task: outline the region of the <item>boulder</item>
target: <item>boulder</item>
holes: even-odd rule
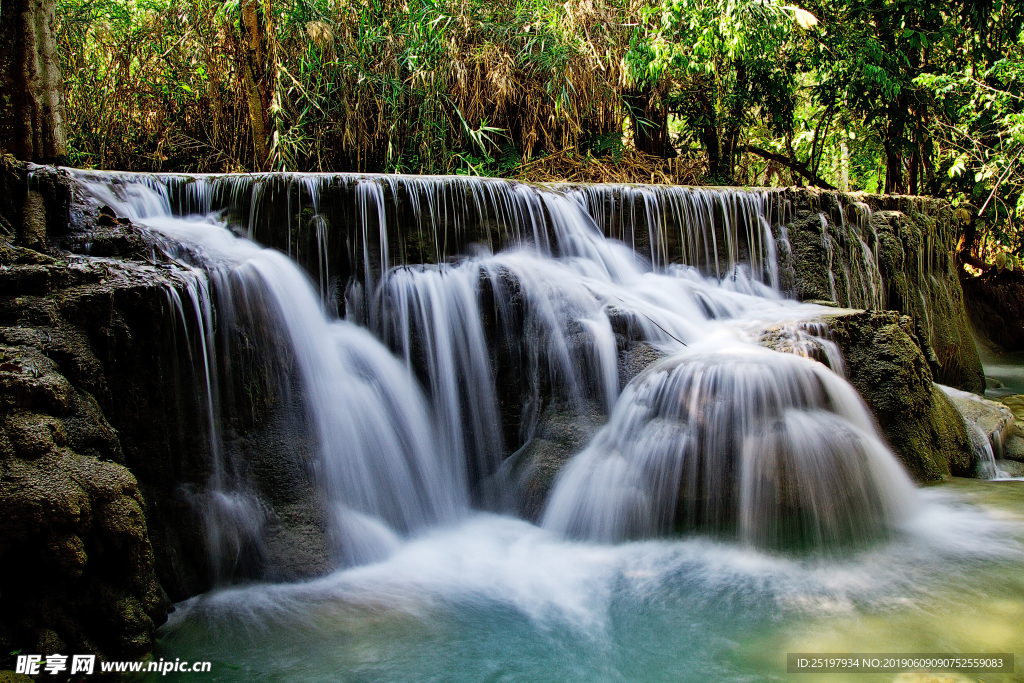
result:
[[[139,448],[134,436],[149,432],[154,440],[163,440],[167,455],[177,454],[165,431],[173,395],[165,384],[174,360],[164,353],[164,364],[155,358],[172,346],[152,317],[167,314],[168,293],[177,285],[165,270],[142,264],[101,262],[48,250],[53,241],[68,229],[69,190],[66,174],[50,169],[31,169],[5,158],[1,175],[4,192],[0,206],[0,494],[0,668],[14,664],[11,651],[93,653],[106,660],[139,658],[151,650],[155,630],[174,607],[160,584],[151,536],[154,504],[160,496],[149,496],[130,464],[159,457],[159,448]],[[147,399],[155,395],[168,397],[157,407]],[[30,192],[26,173],[33,173]],[[125,419],[133,413],[147,419]]]
[[[976,458],[964,421],[946,394],[934,383],[930,366],[912,320],[896,311],[863,311],[859,312],[839,312],[822,316],[828,331],[828,338],[838,345],[844,357],[847,377],[868,404],[889,444],[913,476],[920,481],[933,481],[949,475],[975,476]]]
[[[1012,435],[1004,445],[1003,452],[1003,457],[1006,459],[1024,463],[1024,438],[1018,435]]]
[[[1014,413],[1003,403],[986,399],[976,395],[940,385],[943,391],[955,405],[969,426],[973,427],[989,443],[996,458],[1003,457],[1004,445],[1010,437],[1015,435],[1017,431]]]
[[[1015,394],[995,398],[994,400],[999,402],[1011,411],[1014,417],[1014,422],[1013,433],[1019,436],[1024,436],[1024,405],[1024,395]]]

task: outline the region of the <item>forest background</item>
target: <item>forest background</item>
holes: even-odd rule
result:
[[[345,171],[491,175],[532,180],[659,182],[728,185],[797,185],[942,197],[953,203],[966,226],[960,252],[968,268],[1019,270],[1024,247],[1024,45],[1024,2],[929,2],[922,0],[803,0],[798,7],[777,0],[120,0],[56,0],[56,36],[64,87],[67,163],[74,166],[145,171]]]

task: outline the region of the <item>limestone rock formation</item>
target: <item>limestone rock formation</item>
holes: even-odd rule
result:
[[[983,373],[964,309],[964,296],[952,254],[958,226],[950,206],[944,201],[918,197],[884,196],[818,191],[811,189],[780,189],[780,200],[784,205],[785,230],[779,234],[779,257],[783,288],[800,300],[827,300],[849,308],[897,311],[914,319],[918,335],[927,347],[936,382],[977,393],[984,391]]]
[[[0,668],[12,651],[94,653],[106,659],[136,658],[151,651],[154,629],[164,622],[172,604],[158,581],[158,562],[151,543],[153,497],[145,495],[137,477],[125,464],[155,456],[137,437],[161,440],[159,411],[149,411],[143,385],[156,394],[166,390],[138,364],[160,371],[145,354],[146,338],[132,332],[159,335],[159,327],[137,317],[164,303],[171,280],[153,264],[102,262],[46,253],[45,242],[68,229],[68,187],[58,172],[41,173],[28,188],[26,169],[4,158],[0,234],[0,510]],[[123,372],[135,380],[121,382]]]
[[[72,651],[116,659],[140,657],[151,649],[153,632],[165,619],[171,603],[157,581],[155,560],[147,526],[146,503],[135,476],[126,468],[120,433],[109,423],[96,397],[108,402],[112,395],[86,331],[70,322],[66,305],[103,295],[109,308],[115,286],[141,285],[135,273],[87,264],[70,265],[26,249],[3,245],[0,261],[0,493],[0,586],[0,649],[5,653],[21,648],[38,652]]]

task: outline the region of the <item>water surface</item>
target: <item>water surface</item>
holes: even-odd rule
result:
[[[434,530],[407,542],[385,562],[344,570],[308,583],[235,587],[200,596],[180,605],[160,634],[155,659],[213,660],[213,672],[203,680],[234,681],[760,681],[796,678],[801,681],[894,681],[897,674],[785,674],[786,652],[1013,652],[1024,662],[1024,482],[991,482],[958,479],[922,490],[923,508],[894,541],[851,556],[827,558],[770,553],[698,537],[607,545],[567,541],[524,521],[481,513],[456,526]],[[1021,673],[955,677],[950,680],[1022,681]]]

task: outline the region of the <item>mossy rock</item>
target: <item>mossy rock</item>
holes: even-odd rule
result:
[[[915,332],[937,382],[980,394],[984,389],[982,366],[969,327],[963,291],[952,254],[959,227],[947,202],[923,198],[850,194],[803,189],[789,189],[776,191],[791,204],[784,230],[778,230],[780,269],[783,290],[801,301],[833,301],[847,308],[896,311],[915,320]]]
[[[878,311],[825,315],[830,335],[843,352],[849,380],[866,401],[891,447],[914,477],[920,481],[932,481],[948,476],[974,476],[976,464],[974,452],[962,417],[946,395],[933,382],[931,370],[910,318],[893,311]]]

